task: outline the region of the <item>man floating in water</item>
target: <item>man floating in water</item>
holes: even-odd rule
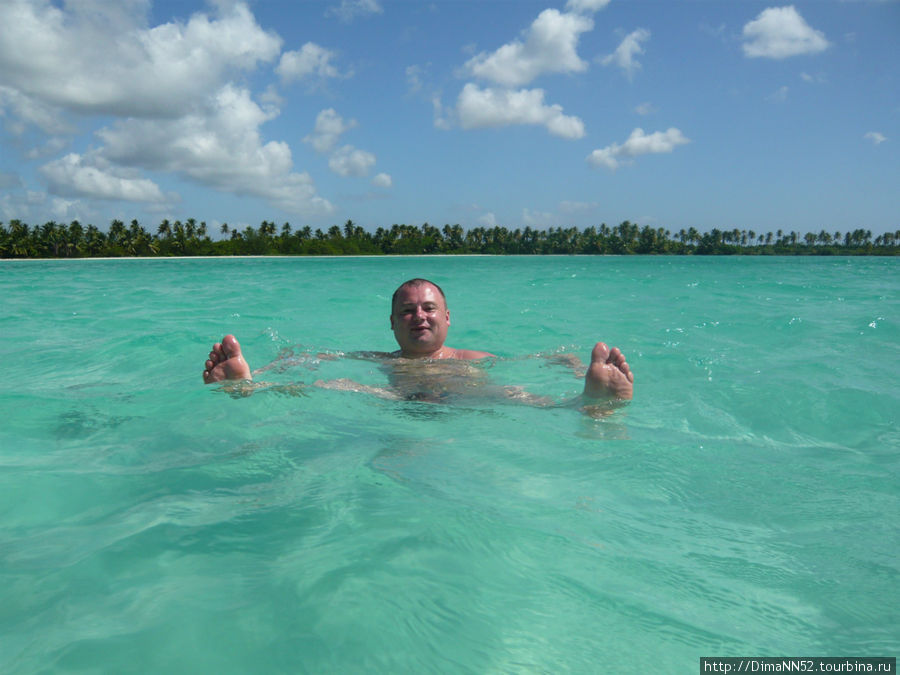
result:
[[[359,391],[394,399],[440,401],[447,395],[460,393],[462,389],[472,386],[474,370],[464,362],[494,357],[489,352],[450,348],[445,343],[450,323],[450,316],[444,293],[436,283],[416,278],[403,283],[393,294],[390,324],[400,349],[391,353],[369,352],[353,356],[391,363],[391,389],[370,387],[347,380],[321,381],[314,383],[323,388]],[[626,401],[632,398],[634,377],[624,356],[618,348],[611,348],[599,341],[592,350],[590,363],[585,372],[582,402],[588,405]],[[203,372],[204,383],[253,380],[253,373],[245,360],[237,339],[232,335],[226,335],[221,342],[213,345]],[[507,397],[536,405],[549,405],[548,401],[513,387],[504,387],[503,391]],[[580,361],[576,358],[557,359],[579,372]]]

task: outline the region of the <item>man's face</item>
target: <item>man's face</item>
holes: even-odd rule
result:
[[[408,286],[400,289],[392,309],[390,320],[391,326],[403,356],[414,357],[432,356],[438,352],[444,344],[450,323],[450,316],[443,298],[439,291],[431,284],[423,284],[415,286]]]

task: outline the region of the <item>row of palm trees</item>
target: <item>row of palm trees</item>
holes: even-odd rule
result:
[[[206,223],[190,218],[183,222],[163,220],[152,234],[133,219],[127,227],[121,220],[113,220],[105,233],[93,225],[83,226],[77,219],[66,225],[51,221],[34,227],[15,219],[0,225],[0,258],[61,258],[145,256],[276,255],[469,254],[727,254],[830,255],[839,254],[900,255],[900,229],[873,237],[870,230],[803,233],[782,231],[758,233],[753,230],[715,228],[703,234],[693,227],[673,232],[664,228],[641,227],[627,220],[612,228],[604,224],[581,229],[570,227],[531,228],[479,227],[465,229],[457,224],[437,228],[426,223],[420,226],[398,224],[368,232],[349,219],[342,228],[334,224],[325,231],[307,226],[295,230],[288,222],[280,226],[265,220],[257,227],[232,228],[226,223],[219,228],[220,239],[211,239]]]

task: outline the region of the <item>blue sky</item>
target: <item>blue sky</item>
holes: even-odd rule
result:
[[[665,228],[828,231],[866,228],[876,234],[900,228],[900,1],[824,1],[806,2],[591,0],[425,1],[361,0],[296,1],[2,0],[0,4],[0,222],[88,221],[105,229],[111,219],[137,220],[152,231],[163,218],[204,220],[209,226],[258,224],[263,220],[322,228],[351,219],[369,229],[396,223],[520,227],[615,225],[624,220]]]

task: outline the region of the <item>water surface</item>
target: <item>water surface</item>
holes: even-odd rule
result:
[[[6,369],[0,405],[0,672],[589,672],[695,672],[700,655],[895,655],[900,651],[898,601],[900,411],[900,266],[883,258],[432,257],[426,258],[0,261],[0,356]],[[491,351],[501,358],[483,365],[490,380],[563,401],[581,389],[573,374],[532,354],[565,351],[584,357],[599,338],[623,348],[636,375],[635,401],[609,418],[597,421],[566,408],[543,409],[478,399],[446,405],[397,401],[307,387],[299,397],[266,392],[239,399],[200,383],[208,345],[230,331],[240,338],[251,366],[263,366],[288,346],[317,351],[392,350],[388,299],[399,282],[414,276],[433,278],[449,295],[451,346]],[[378,387],[388,381],[376,363],[316,360],[270,377],[281,384],[347,377]]]

